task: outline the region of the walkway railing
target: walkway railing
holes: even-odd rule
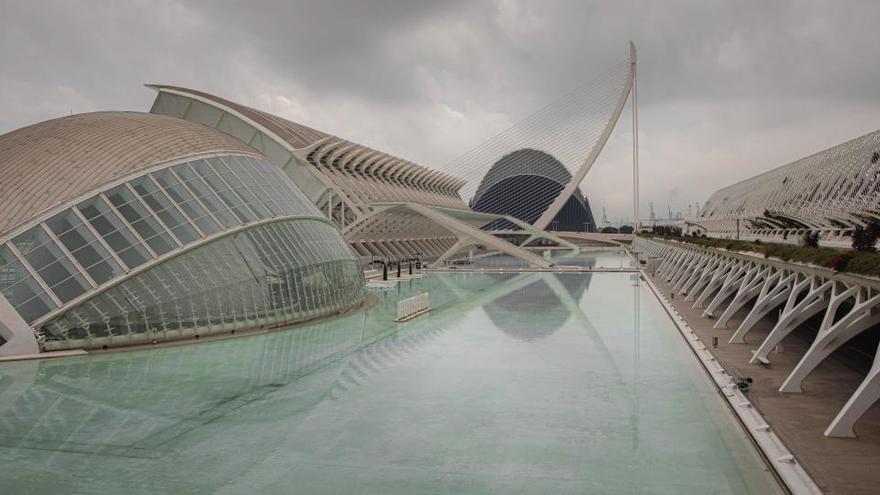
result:
[[[839,274],[829,269],[783,262],[680,243],[636,238],[631,246],[646,266],[653,266],[653,275],[667,283],[675,293],[681,295],[695,307],[703,309],[702,317],[717,318],[713,328],[725,328],[732,316],[742,309],[748,312],[729,340],[733,344],[745,344],[745,337],[763,317],[774,315],[773,309],[781,308],[773,328],[754,353],[750,363],[769,363],[770,351],[802,324],[814,316],[823,315],[819,331],[811,345],[779,389],[782,393],[801,393],[803,380],[822,362],[836,350],[856,336],[880,324],[880,281],[848,274]],[[825,431],[825,435],[831,437],[855,437],[853,425],[880,397],[880,359],[875,358],[872,367],[861,384]]]

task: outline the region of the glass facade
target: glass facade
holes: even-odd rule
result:
[[[319,317],[342,311],[363,301],[365,294],[362,271],[333,225],[319,219],[294,219],[262,224],[205,244],[153,267],[86,301],[43,326],[39,335],[44,349],[96,348],[162,339],[172,339],[282,323]]]
[[[333,225],[320,219],[321,213],[281,170],[263,159],[238,154],[200,159],[154,171],[108,188],[52,216],[0,245],[0,291],[27,322],[37,327],[43,349],[97,347],[309,318],[344,309],[363,301],[363,279],[353,253]],[[125,281],[118,280],[136,268],[141,271]],[[237,232],[224,236],[219,234],[233,228]]]

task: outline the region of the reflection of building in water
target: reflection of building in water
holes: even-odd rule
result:
[[[320,401],[337,376],[330,371],[345,366],[345,359],[360,346],[364,318],[361,314],[293,330],[259,336],[154,350],[150,352],[117,353],[83,359],[48,360],[10,365],[4,368],[0,383],[9,384],[0,389],[0,445],[6,447],[100,454],[82,462],[106,463],[105,456],[154,457],[188,442],[198,442],[200,428],[219,418],[233,416],[241,423],[259,423],[267,416],[275,416],[279,408],[292,415]],[[296,381],[307,376],[307,387],[301,387]],[[258,401],[261,407],[247,407]]]
[[[543,274],[534,281],[484,306],[485,311],[495,325],[513,337],[528,341],[532,341],[549,336],[561,327],[573,315],[560,299],[561,294],[557,294],[558,288],[551,285],[547,279],[551,277],[555,278],[574,301],[579,301],[584,292],[588,289],[592,274],[588,273],[578,274],[552,273],[554,274]],[[539,325],[536,325],[532,315],[538,313],[543,315]]]

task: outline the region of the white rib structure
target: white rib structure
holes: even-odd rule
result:
[[[814,341],[779,389],[785,393],[801,393],[804,380],[831,354],[856,336],[880,323],[880,281],[835,272],[827,269],[815,268],[704,248],[683,243],[652,240],[636,237],[632,247],[644,258],[652,258],[657,262],[655,276],[667,282],[676,293],[693,302],[694,308],[704,308],[703,317],[716,316],[715,328],[725,328],[732,316],[740,310],[749,310],[730,338],[731,344],[745,344],[747,336],[759,320],[778,311],[775,325],[753,354],[751,364],[768,363],[771,351],[805,321],[822,313],[824,317]],[[855,423],[880,397],[880,349],[878,349],[872,367],[863,381],[825,431],[825,435],[831,437],[853,437]]]
[[[738,221],[740,238],[796,242],[798,235],[808,231],[819,232],[823,240],[834,246],[834,241],[848,245],[850,240],[844,237],[854,228],[864,225],[880,217],[880,130],[865,135],[716,191],[693,222],[707,230],[708,235],[718,237],[736,237]]]
[[[509,254],[538,267],[547,268],[552,264],[526,250],[485,232],[481,228],[505,216],[472,213],[457,192],[466,182],[449,174],[438,172],[397,157],[219,97],[190,89],[168,86],[149,86],[159,92],[150,112],[193,121],[221,131],[256,149],[287,174],[327,217],[338,225],[355,251],[363,257],[375,256],[397,259],[419,256],[423,259],[442,259],[467,246],[480,245]],[[553,240],[561,245],[573,245],[526,225],[528,233]]]

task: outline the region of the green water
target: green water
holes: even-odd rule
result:
[[[379,302],[367,312],[316,325],[264,335],[159,349],[43,361],[0,364],[0,493],[376,493],[773,493],[779,489],[652,294],[632,273],[442,273],[371,293]],[[428,316],[400,326],[392,322],[397,299],[428,290],[435,310]]]

